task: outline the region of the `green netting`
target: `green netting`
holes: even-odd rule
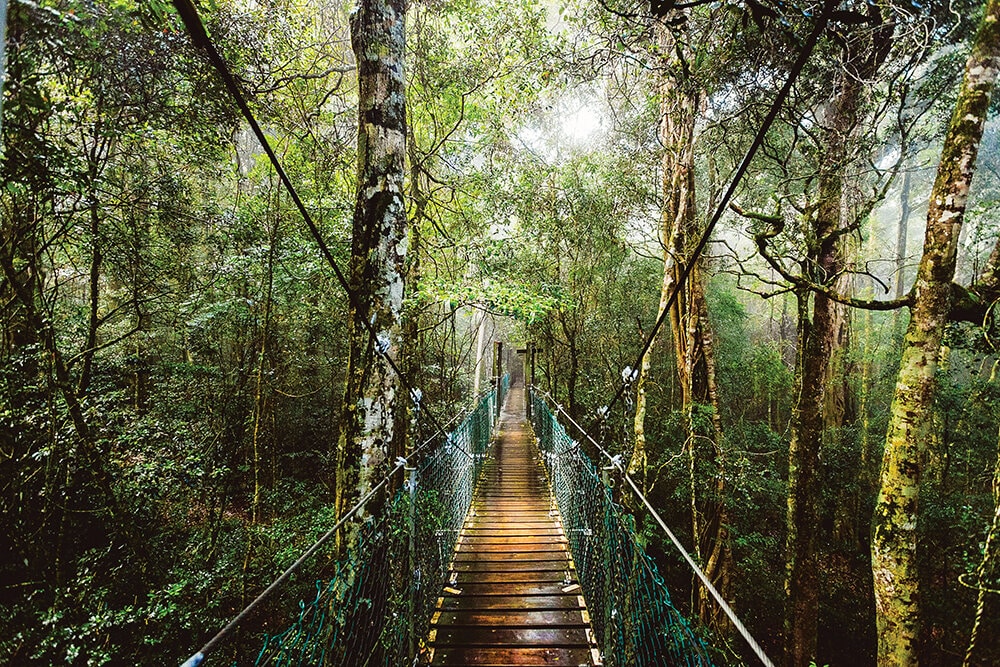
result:
[[[420,639],[427,636],[431,614],[446,576],[459,531],[470,508],[474,490],[508,386],[507,376],[480,398],[476,406],[408,476],[406,482],[379,517],[370,518],[361,526],[356,545],[338,564],[330,581],[317,582],[314,598],[300,602],[298,616],[284,632],[266,636],[255,664],[262,666],[392,666],[414,664]]]
[[[681,613],[673,606],[669,593],[652,560],[637,542],[631,515],[613,501],[609,488],[603,483],[591,461],[552,414],[545,401],[533,393],[531,397],[533,423],[568,539],[596,636],[607,666],[648,666],[677,665],[708,666],[712,664],[707,648]]]

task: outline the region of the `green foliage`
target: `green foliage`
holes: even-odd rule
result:
[[[183,659],[331,523],[349,305],[210,66],[193,46],[168,2],[47,0],[11,3],[0,172],[0,261],[29,295],[17,294],[6,272],[0,282],[0,529],[1,655],[15,665],[151,664]],[[655,320],[662,277],[659,59],[650,24],[588,3],[541,4],[528,0],[448,0],[408,5],[408,188],[412,235],[406,302],[414,327],[405,360],[428,405],[449,416],[468,402],[480,310],[510,348],[530,339],[538,344],[538,382],[580,419],[591,418],[617,388]],[[726,494],[715,497],[716,450],[701,436],[688,448],[670,336],[661,331],[651,358],[646,428],[654,477],[653,500],[686,543],[691,544],[690,489],[730,510],[736,606],[760,636],[780,637],[788,426],[792,417],[795,322],[787,295],[756,297],[783,287],[744,256],[745,237],[770,225],[741,222],[717,233],[706,268],[720,407],[693,406],[694,435],[708,434],[717,415],[723,423]],[[290,0],[272,3],[209,2],[198,8],[338,261],[347,260],[354,203],[356,102],[347,5]],[[957,325],[949,328],[951,367],[940,374],[937,433],[929,451],[921,562],[931,663],[944,663],[963,649],[973,592],[953,583],[976,569],[992,504],[987,472],[995,464],[998,403],[993,329]],[[872,641],[867,522],[899,350],[892,316],[874,315],[868,324],[853,323],[852,390],[866,401],[856,420],[826,434],[822,462],[823,603],[821,657],[868,662]],[[691,7],[675,28],[706,112],[695,141],[698,215],[704,217],[745,146],[811,18],[793,14],[760,17],[733,3]],[[894,76],[870,81],[850,150],[850,214],[865,219],[886,156],[898,151],[898,119],[871,116],[903,109],[924,113],[909,140],[923,159],[945,120],[964,53],[948,46],[967,37],[972,0],[949,6],[892,5],[901,29],[887,57]],[[842,58],[842,45],[825,38],[739,194],[746,207],[787,219],[772,248],[782,257],[803,259],[815,243],[808,229],[823,149],[814,131]],[[995,240],[996,178],[977,179],[962,250],[970,277],[978,276]],[[678,602],[686,599],[692,582],[655,526],[638,522]],[[298,579],[260,618],[266,630],[286,627],[289,610],[316,593],[312,574]],[[583,142],[570,137],[563,117],[577,106],[596,110],[603,128]],[[420,501],[431,530],[444,526],[447,498],[429,494]],[[605,436],[627,452],[630,417],[623,412]],[[877,241],[883,229],[863,223],[858,238]],[[981,174],[995,172],[995,155],[983,152]],[[911,36],[932,34],[939,42],[918,46]],[[67,378],[58,378],[56,357],[65,361]],[[855,39],[846,23],[837,39]]]
[[[545,285],[537,286],[505,280],[498,283],[485,278],[480,285],[456,285],[442,279],[424,281],[415,298],[447,304],[449,308],[454,309],[464,305],[473,305],[480,306],[496,314],[518,318],[530,325],[553,310],[562,307],[573,307],[558,285]]]

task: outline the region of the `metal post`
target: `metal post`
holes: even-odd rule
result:
[[[528,420],[531,421],[533,416],[532,411],[532,395],[535,377],[534,378],[535,368],[535,344],[532,340],[527,343],[526,365],[526,384],[527,388],[526,395],[526,415]]]
[[[503,363],[502,357],[503,353],[503,343],[500,341],[495,341],[494,360],[494,385],[496,389],[496,417],[498,420],[502,410],[500,391],[502,377]]]
[[[415,524],[416,526],[416,498],[417,468],[406,468],[409,472],[409,495],[410,499],[408,523],[409,542],[408,555],[409,593],[408,608],[408,649],[409,663],[413,664],[416,658],[416,646],[417,642],[415,625],[416,603],[420,581],[420,574],[417,570]]]

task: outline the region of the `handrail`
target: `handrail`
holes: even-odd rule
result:
[[[617,469],[632,491],[648,511],[667,536],[712,597],[761,662],[766,667],[774,667],[774,664],[736,614],[694,560],[636,484],[625,468],[621,456],[612,455],[593,438],[547,393],[543,391],[533,390],[533,393],[539,394],[552,403],[555,408],[571,424],[606,458],[611,466]]]
[[[498,421],[498,400],[506,392],[507,379],[479,398],[472,410],[458,412],[465,418],[443,438],[434,435],[409,454],[396,460],[391,471],[288,567],[261,593],[180,667],[197,667],[241,626],[257,608],[272,597],[312,555],[331,540],[401,469],[410,471],[410,477],[378,517],[373,517],[362,526],[357,545],[336,565],[336,575],[325,585],[320,585],[315,599],[309,603],[301,602],[298,619],[284,632],[266,638],[256,663],[280,665],[293,662],[291,655],[336,653],[348,643],[352,651],[376,653],[385,649],[396,653],[395,665],[405,656],[410,659],[407,638],[421,635],[424,615],[429,623],[432,598],[436,599],[438,585],[423,585],[424,578],[443,579],[458,531],[471,505],[473,490]],[[372,636],[360,637],[349,628],[349,619],[376,607],[384,612],[381,618],[367,618],[367,622],[382,628]],[[391,558],[378,559],[379,550],[409,554],[411,547],[417,562],[407,564]],[[393,606],[403,599],[419,612],[420,620]],[[405,529],[399,530],[390,525],[405,513],[409,518]],[[390,584],[409,582],[405,594],[390,590]],[[389,549],[387,540],[406,541],[411,546]],[[372,600],[372,593],[383,595],[383,600]],[[392,646],[381,646],[381,639]],[[298,631],[308,625],[309,632]],[[331,636],[321,639],[323,631]]]

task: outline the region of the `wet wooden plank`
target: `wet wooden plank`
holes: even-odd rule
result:
[[[535,595],[549,595],[563,593],[562,589],[565,585],[561,579],[557,582],[512,583],[508,582],[484,583],[467,583],[461,586],[455,587],[461,591],[460,595],[497,595],[512,596]],[[446,591],[445,595],[450,595]]]
[[[536,560],[520,561],[516,560],[510,561],[504,560],[471,562],[458,562],[453,564],[452,570],[456,572],[502,572],[506,573],[515,572],[546,572],[555,571],[564,572],[569,566],[570,561],[564,558],[563,560]]]
[[[562,534],[550,536],[490,534],[486,535],[470,535],[464,534],[458,539],[462,545],[479,545],[490,546],[494,545],[515,546],[521,545],[522,550],[526,545],[550,545],[565,544],[567,540]]]
[[[498,512],[491,510],[482,510],[475,514],[469,516],[469,520],[474,521],[494,521],[498,522],[507,521],[529,521],[535,523],[549,523],[554,520],[549,509],[537,510],[527,512]]]
[[[460,589],[464,584],[471,583],[483,584],[488,583],[540,583],[563,582],[567,569],[563,568],[558,570],[505,571],[456,572],[453,578],[456,583],[452,585]]]
[[[530,647],[549,647],[572,648],[588,646],[587,626],[574,628],[490,627],[461,627],[447,626],[438,628],[433,641],[436,648],[441,649],[449,647],[502,647],[507,646]]]
[[[526,610],[517,607],[486,610],[441,611],[435,620],[436,627],[443,628],[447,626],[474,627],[484,626],[521,627],[588,627],[580,608],[564,609],[536,609]]]
[[[524,548],[531,545],[519,544],[492,544],[488,545],[476,544],[470,543],[459,543],[457,546],[457,552],[462,555],[473,553],[477,553],[485,555],[491,554],[496,557],[500,557],[503,554],[513,554],[531,553],[530,549]],[[546,549],[540,549],[534,553],[567,553],[559,549],[566,546],[565,542],[557,542],[545,545]]]
[[[537,561],[568,559],[568,553],[563,549],[557,549],[547,550],[528,550],[499,553],[474,551],[469,550],[455,553],[454,563],[488,562]]]
[[[479,531],[523,532],[532,533],[539,531],[543,531],[558,530],[558,526],[554,524],[551,520],[543,521],[526,521],[518,519],[513,519],[508,522],[502,522],[492,518],[470,520],[464,527],[466,531],[474,530]]]
[[[590,649],[585,648],[493,648],[478,647],[474,648],[446,648],[434,651],[434,665],[463,665],[483,667],[508,667],[512,665],[525,666],[539,666],[554,665],[565,666],[592,665]]]
[[[446,587],[442,590],[426,641],[432,653],[432,665],[514,666],[519,665],[598,665],[587,613],[561,523],[530,428],[513,410],[503,414],[500,436],[487,463],[463,529],[459,536]],[[511,392],[512,403],[524,399],[517,389]]]
[[[552,538],[563,538],[563,532],[560,528],[553,526],[546,528],[518,528],[512,527],[503,529],[470,527],[463,530],[463,536],[468,539],[476,538],[485,540],[490,539],[532,538],[533,542],[539,543],[544,540]]]
[[[550,610],[580,610],[584,609],[582,598],[577,595],[565,594],[555,594],[551,595],[522,596],[502,595],[480,596],[469,595],[457,596],[446,596],[440,599],[439,610],[463,610],[471,613],[489,610],[529,610],[533,612],[540,612]]]

